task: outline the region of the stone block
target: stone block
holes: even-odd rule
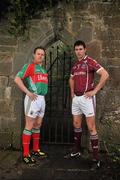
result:
[[[107,62],[109,66],[114,67],[116,66],[117,68],[119,66],[120,68],[120,62],[119,58],[114,58],[116,57],[112,58],[107,58]]]
[[[1,87],[0,85],[0,99],[4,99],[5,89],[5,87]]]
[[[79,29],[78,30],[78,34],[76,35],[76,39],[79,39],[85,41],[86,43],[91,41],[92,39],[92,34],[93,28],[91,27],[83,27]]]
[[[23,97],[24,92],[23,94],[22,91],[17,87],[18,86],[14,84],[14,86],[12,86],[12,88],[11,92],[12,90],[11,94],[11,98],[16,99],[22,99]]]
[[[0,76],[0,87],[4,87],[7,86],[9,80],[7,76]]]
[[[22,131],[21,133],[21,129],[21,128],[17,130],[19,131],[14,131],[12,135],[12,147],[16,149],[21,149],[22,147],[21,137]]]
[[[65,29],[59,32],[58,33],[58,39],[59,39],[64,43],[70,45],[72,45],[72,47],[75,41],[75,39],[73,35],[73,34],[70,33]]]
[[[37,27],[31,27],[30,30],[29,35],[30,33],[30,39],[33,41],[37,41],[35,40],[39,38],[40,39],[44,39],[46,37],[44,33],[45,32],[41,30]]]
[[[7,100],[3,99],[4,100],[0,100],[0,113],[1,117],[12,117],[13,111],[13,104],[11,100]]]
[[[120,23],[118,23],[120,20],[120,15],[116,16],[106,16],[102,17],[104,18],[104,24],[109,26],[110,28],[114,27],[115,28],[120,28]]]
[[[120,47],[120,40],[115,40],[111,38],[112,42],[110,44],[110,38],[109,40],[105,40],[102,42],[102,46],[104,50],[107,50],[112,51],[110,50],[115,51],[119,51]]]
[[[92,41],[94,42],[90,42],[87,46],[87,51],[89,56],[91,56],[91,57],[99,62],[100,61],[101,49],[101,43],[98,41]]]
[[[0,75],[6,76],[11,74],[12,72],[12,63],[13,57],[9,54],[1,54],[0,52]]]
[[[0,52],[8,52],[6,53],[10,52],[14,52],[15,50],[15,48],[11,46],[7,47],[9,46],[5,46],[3,45],[1,46],[0,47]]]
[[[120,88],[120,77],[119,79],[120,75],[120,67],[118,66],[113,67],[109,66],[111,67],[108,66],[108,71],[110,75],[110,77],[109,86],[112,87],[116,88],[116,90]]]
[[[18,45],[17,44],[17,39],[9,37],[3,36],[1,37],[0,35],[0,45],[14,46]]]
[[[7,148],[11,147],[12,141],[12,132],[8,132],[0,131],[0,148]]]
[[[119,144],[120,140],[120,133],[119,135],[120,128],[120,124],[118,125],[117,125],[114,123],[110,124],[108,121],[108,124],[99,124],[98,131],[100,139],[102,142],[102,143],[106,143],[106,146],[109,147],[108,145]],[[106,147],[104,146],[103,146],[104,148]]]
[[[120,58],[120,50],[115,50],[117,51],[110,49],[103,49],[102,51],[102,55],[103,57],[112,58]]]
[[[8,62],[2,63],[0,61],[0,75],[4,75],[2,76],[6,75],[10,75],[12,72],[12,62]]]
[[[14,76],[16,75],[18,71],[22,68],[24,64],[29,62],[29,59],[27,59],[27,54],[23,54],[22,52],[20,53],[15,54],[15,57],[13,61],[13,72]],[[13,77],[13,78],[14,78],[15,77]]]

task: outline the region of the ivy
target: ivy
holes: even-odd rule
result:
[[[9,32],[15,36],[17,37],[18,36],[29,35],[29,30],[28,32],[29,26],[28,20],[39,15],[40,11],[44,9],[44,8],[48,8],[56,6],[59,2],[74,3],[85,3],[89,1],[89,2],[91,1],[92,2],[94,0],[0,0],[0,19],[5,17],[7,16],[9,20],[10,25]],[[100,0],[100,2],[112,2],[112,7],[114,6],[119,7],[120,1],[118,0]]]
[[[29,17],[27,12],[26,11],[27,7],[28,9],[28,4],[26,0],[11,0],[11,3],[9,9],[9,17],[10,27],[9,32],[15,36],[22,35],[24,35],[26,32],[28,28],[28,17]]]

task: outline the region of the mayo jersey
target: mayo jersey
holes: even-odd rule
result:
[[[71,70],[71,76],[73,76],[74,82],[74,92],[76,95],[79,94],[85,94],[83,93],[94,89],[94,72],[98,72],[102,67],[100,64],[91,58],[87,56],[86,56],[80,61],[76,61],[76,62],[73,66]]]
[[[25,80],[26,87],[27,87],[29,91],[39,95],[46,95],[46,94],[48,90],[48,75],[45,69],[38,64],[32,63],[30,64],[25,64],[21,70],[17,73],[17,76],[24,80]]]

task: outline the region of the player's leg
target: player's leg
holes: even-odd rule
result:
[[[46,156],[46,154],[45,153],[41,151],[40,144],[40,132],[43,119],[45,110],[45,101],[43,96],[39,96],[38,98],[38,102],[37,105],[39,105],[35,108],[38,108],[37,117],[35,120],[32,131],[33,146],[33,150],[32,154],[36,155],[37,156],[47,157]]]
[[[98,136],[95,123],[95,111],[96,105],[95,96],[91,98],[87,98],[83,96],[83,99],[84,103],[82,108],[83,112],[85,115],[87,124],[90,134],[90,138],[93,154],[93,158],[95,161],[95,168],[99,167],[100,165],[99,161],[98,146]]]
[[[82,119],[82,115],[73,115],[73,120],[74,134],[74,141],[75,151],[76,153],[81,151],[81,142],[82,130],[81,125]]]
[[[34,163],[35,161],[30,155],[30,151],[29,147],[31,138],[32,131],[31,131],[33,127],[33,124],[35,119],[27,116],[25,118],[25,127],[23,131],[22,138],[23,152],[23,160],[26,164],[30,163]]]
[[[34,109],[34,103],[36,102],[32,101],[26,94],[24,102],[25,118],[25,127],[23,131],[22,137],[23,153],[23,158],[24,162],[29,163],[33,162],[33,160],[30,156],[30,151],[29,146],[31,138],[33,125],[35,120],[36,116]]]
[[[88,117],[86,118],[87,124],[90,134],[90,139],[93,152],[93,158],[97,160],[99,159],[98,154],[98,136],[95,124],[95,116],[91,116],[93,117]]]
[[[64,157],[66,158],[70,156],[71,157],[77,157],[81,155],[80,150],[81,152],[81,141],[82,129],[81,127],[82,115],[81,115],[82,113],[80,109],[79,102],[80,98],[76,96],[75,96],[72,101],[72,110],[73,120],[74,136],[74,149],[72,153],[71,152],[69,156],[66,156]]]
[[[91,168],[93,170],[100,167],[99,152],[98,141],[98,139],[99,141],[98,136],[95,124],[95,116],[91,116],[93,117],[87,117],[86,119],[88,128],[90,133],[90,137],[91,145],[93,153],[93,164]]]
[[[43,118],[39,117],[37,117],[34,124],[32,131],[33,146],[33,150],[32,155],[39,157],[46,157],[47,155],[43,152],[41,151],[40,142],[40,129],[42,124]]]

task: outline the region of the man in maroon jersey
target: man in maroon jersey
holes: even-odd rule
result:
[[[33,139],[33,150],[32,155],[35,157],[46,157],[46,155],[43,151],[42,153],[39,142],[40,138],[40,128],[42,124],[44,114],[45,110],[45,100],[44,96],[45,96],[48,90],[48,75],[46,71],[42,66],[44,57],[45,57],[45,52],[44,48],[40,47],[36,47],[34,50],[34,58],[32,63],[25,64],[22,68],[17,74],[15,78],[15,82],[21,90],[22,91],[26,94],[24,102],[25,118],[25,127],[23,131],[22,137],[23,153],[23,160],[26,164],[35,163],[35,159],[31,156],[29,148],[29,146],[31,138]]]
[[[97,93],[104,85],[109,76],[107,71],[97,62],[90,57],[89,58],[86,54],[86,46],[84,42],[80,40],[79,40],[75,42],[74,47],[75,53],[77,57],[77,60],[73,66],[71,70],[71,76],[69,81],[70,85],[71,94],[72,100],[72,110],[73,118],[74,134],[75,152],[70,153],[70,157],[78,157],[81,155],[80,151],[81,143],[82,127],[81,129],[82,114],[84,114],[86,118],[86,121],[90,135],[91,145],[93,152],[93,162],[92,169],[95,169],[100,167],[100,162],[98,152],[98,136],[95,124],[95,96]],[[94,82],[94,75],[95,71],[99,76],[100,74],[100,79],[98,84],[95,87]]]

